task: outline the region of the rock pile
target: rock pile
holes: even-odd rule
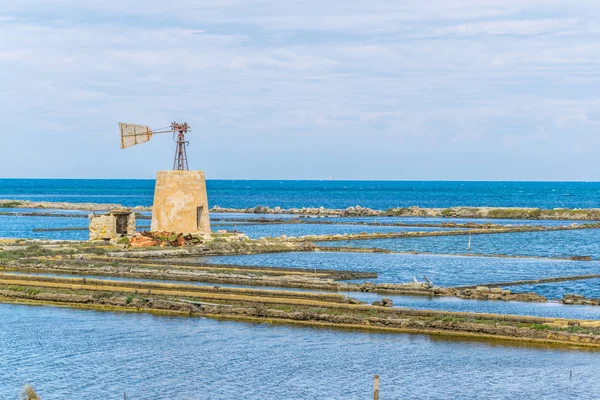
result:
[[[200,244],[202,240],[200,237],[192,235],[183,235],[182,233],[164,232],[151,232],[143,231],[130,238],[128,243],[131,248],[160,247],[164,247],[168,246],[175,247],[182,247]]]
[[[393,302],[391,299],[387,298],[383,298],[379,301],[376,301],[371,304],[374,306],[393,307]]]

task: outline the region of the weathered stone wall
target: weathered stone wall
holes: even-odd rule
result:
[[[159,171],[157,175],[151,227],[152,231],[163,231],[190,234],[200,234],[206,237],[210,236],[210,229],[209,212],[204,171]]]
[[[127,230],[127,235],[135,235],[136,233],[137,226],[136,225],[136,214],[132,212],[128,217]]]
[[[112,239],[116,237],[116,219],[113,215],[109,214],[108,214],[98,216],[94,215],[90,215],[90,224],[89,226],[90,240],[108,240]]]
[[[126,232],[127,235],[134,235],[136,232],[136,215],[132,212],[110,212],[110,213],[99,215],[89,214],[90,222],[89,226],[90,240],[112,240],[120,238],[122,235],[118,233],[117,222],[117,218],[124,215],[127,219]]]

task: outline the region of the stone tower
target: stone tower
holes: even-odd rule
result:
[[[152,215],[151,229],[154,233],[162,231],[189,234],[199,234],[208,238],[211,234],[205,176],[203,171],[174,170],[172,171],[159,171],[157,174]]]

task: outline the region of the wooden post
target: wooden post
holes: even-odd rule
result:
[[[374,378],[374,400],[379,400],[379,375],[375,375]]]
[[[124,394],[124,400],[127,400],[125,391]]]

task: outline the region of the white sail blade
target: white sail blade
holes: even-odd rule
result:
[[[150,140],[153,133],[151,129],[147,126],[130,124],[123,123],[119,123],[120,130],[121,136],[121,149],[122,149],[146,142]]]

